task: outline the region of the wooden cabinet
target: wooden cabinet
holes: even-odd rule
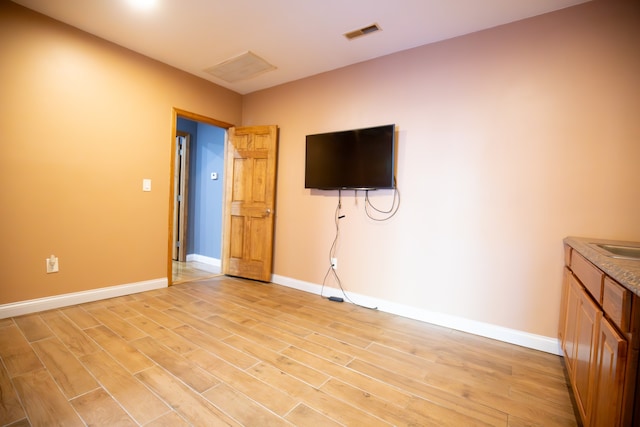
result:
[[[604,281],[603,298],[602,306],[604,310],[612,320],[612,322],[618,326],[622,332],[630,332],[632,293],[628,290],[624,288],[608,277],[605,277]]]
[[[571,262],[570,267],[575,276],[578,277],[581,283],[587,290],[598,304],[602,304],[602,291],[605,274],[578,253],[574,253],[571,258]]]
[[[567,317],[565,323],[565,339],[563,345],[567,363],[567,367],[572,385],[577,406],[585,426],[590,426],[590,418],[593,399],[597,344],[602,313],[598,306],[585,291],[574,276],[570,276],[567,297]]]
[[[565,267],[562,294],[562,302],[559,329],[559,337],[578,411],[585,427],[599,427],[634,426],[634,403],[639,398],[636,393],[636,378],[638,362],[637,341],[637,330],[638,308],[631,305],[638,300],[633,294],[606,275],[577,252],[564,257],[569,264]]]
[[[592,407],[591,420],[591,426],[619,426],[621,422],[622,398],[625,374],[625,365],[627,350],[627,341],[616,330],[610,322],[603,318],[600,322],[599,334],[597,342],[597,356],[594,375],[595,387],[597,391]]]
[[[572,274],[568,267],[564,267],[564,272],[561,299],[561,312],[558,336],[562,347],[562,351],[566,354],[572,354],[572,350],[568,350],[566,346],[572,346],[573,342],[572,340],[566,340],[565,336],[568,332],[573,339],[573,331],[566,331],[567,327],[567,318],[575,319],[575,302],[570,310],[569,303],[569,296]],[[567,365],[571,362],[567,356],[566,361]],[[573,321],[571,325],[575,325],[575,321]],[[568,366],[569,370],[573,368]]]
[[[575,361],[577,358],[577,315],[580,303],[580,299],[581,289],[576,288],[573,277],[569,269],[569,276],[565,277],[566,295],[565,322],[564,331],[560,334],[564,336],[562,342],[562,348],[565,355],[566,364],[571,378],[574,378],[575,366]]]

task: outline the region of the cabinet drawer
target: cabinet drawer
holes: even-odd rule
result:
[[[604,311],[615,324],[619,327],[622,332],[629,332],[631,309],[632,293],[627,289],[623,287],[609,277],[605,277],[604,281],[603,296],[603,300],[602,304]]]
[[[572,250],[571,246],[568,245],[564,245],[564,257],[566,267],[571,265],[571,254]]]
[[[572,251],[571,258],[571,268],[573,272],[593,297],[599,304],[602,304],[602,292],[604,273],[592,264],[576,251]]]

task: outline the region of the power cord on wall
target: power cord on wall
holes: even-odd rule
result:
[[[326,282],[330,274],[332,274],[335,281],[341,290],[344,298],[351,303],[360,307],[373,310],[377,310],[377,307],[370,307],[358,304],[349,298],[334,267],[332,260],[335,256],[340,229],[339,224],[340,219],[344,218],[346,216],[341,214],[342,203],[341,196],[341,190],[339,190],[338,204],[335,211],[334,218],[336,229],[336,233],[329,252],[329,266],[323,280],[320,295],[322,298],[326,298],[332,301],[343,302],[342,298],[333,296],[325,297],[323,293]]]
[[[382,210],[375,207],[371,202],[369,198],[369,192],[367,189],[365,192],[365,212],[369,218],[375,221],[386,221],[390,219],[398,212],[400,205],[400,193],[397,184],[395,176],[394,179],[394,195],[391,207],[387,210]],[[373,216],[369,209],[372,209],[379,214],[387,215],[386,217],[380,218]]]

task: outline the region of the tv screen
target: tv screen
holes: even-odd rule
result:
[[[395,147],[395,124],[382,126],[310,135],[306,135],[305,188],[323,189],[327,190],[338,189],[387,189],[394,188]]]

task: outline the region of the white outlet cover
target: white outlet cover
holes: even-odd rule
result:
[[[143,191],[149,192],[150,190],[151,192],[151,179],[143,179]]]

